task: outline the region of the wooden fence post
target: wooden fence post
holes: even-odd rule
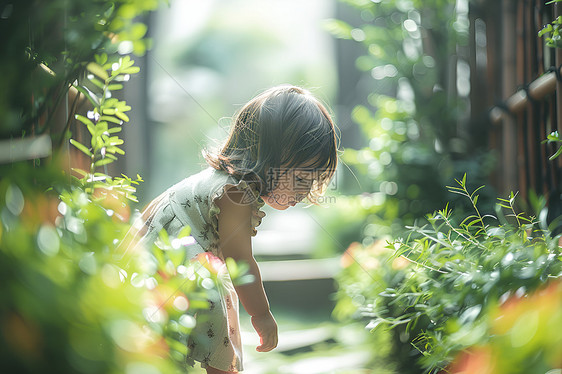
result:
[[[516,42],[515,7],[512,0],[502,0],[502,37],[501,56],[500,62],[503,66],[502,73],[502,87],[501,91],[503,97],[509,97],[512,93],[516,91],[516,74],[515,70],[516,62]],[[504,192],[512,186],[517,186],[518,167],[517,158],[517,128],[515,118],[505,116],[502,128],[502,151],[501,170],[502,178],[500,182],[500,191]]]

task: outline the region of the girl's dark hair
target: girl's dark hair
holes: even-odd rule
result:
[[[303,168],[315,171],[314,183],[308,197],[313,203],[316,197],[321,195],[335,172],[337,164],[337,139],[334,124],[326,107],[305,89],[290,85],[282,85],[270,89],[252,99],[235,114],[229,136],[217,153],[205,152],[205,158],[209,165],[218,170],[223,170],[236,177],[256,184],[261,195],[265,195],[274,190],[278,183],[279,175],[290,169]]]

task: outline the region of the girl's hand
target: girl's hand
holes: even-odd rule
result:
[[[266,314],[257,316],[252,316],[251,319],[252,324],[255,330],[258,334],[260,338],[260,345],[255,349],[259,352],[266,352],[270,351],[276,347],[278,343],[278,331],[276,321],[269,310]]]

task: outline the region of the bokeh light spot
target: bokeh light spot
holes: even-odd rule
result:
[[[11,184],[13,185],[9,185],[6,191],[6,205],[9,211],[13,214],[17,216],[22,212],[24,205],[24,197],[21,191],[18,186]]]
[[[97,265],[96,260],[94,256],[94,252],[88,252],[90,253],[85,253],[80,260],[78,264],[80,269],[85,273],[91,275],[96,273],[97,269]]]
[[[535,310],[530,310],[522,315],[517,321],[514,325],[511,331],[511,343],[513,347],[521,347],[529,343],[533,338],[537,332],[539,321],[539,312]]]
[[[101,277],[103,282],[109,287],[113,288],[117,288],[118,287],[120,283],[119,276],[119,270],[115,265],[107,264],[102,267],[101,272]]]
[[[183,314],[179,319],[179,323],[183,326],[189,328],[194,328],[196,324],[196,321],[194,317],[190,315],[186,314]]]
[[[38,232],[37,239],[37,245],[41,252],[48,256],[52,256],[57,254],[59,250],[60,244],[60,240],[55,228],[49,225],[42,225]]]
[[[144,332],[138,325],[128,320],[115,320],[110,327],[110,333],[112,338],[119,347],[130,352],[137,352],[142,348],[142,344],[146,339]]]
[[[189,303],[186,297],[184,296],[179,296],[175,298],[173,304],[174,308],[178,310],[179,311],[183,312],[187,310],[189,306]]]
[[[354,40],[360,42],[364,41],[366,37],[365,33],[362,29],[356,28],[352,30],[351,31],[351,35]]]
[[[379,157],[379,162],[383,165],[388,165],[391,163],[392,159],[390,153],[386,152],[382,152]]]
[[[57,208],[58,212],[62,215],[65,215],[67,212],[67,205],[63,202],[62,201],[58,204]]]
[[[410,19],[406,19],[403,24],[406,31],[411,32],[416,32],[418,28],[416,22]]]
[[[210,289],[214,288],[214,281],[210,278],[206,278],[201,281],[201,286],[206,289]]]
[[[128,364],[125,370],[125,374],[161,374],[161,371],[157,368],[147,363],[139,362],[133,362]]]
[[[158,307],[153,305],[148,307],[143,310],[143,314],[146,320],[150,322],[159,323],[163,322],[166,318],[166,314],[165,313],[162,309]]]

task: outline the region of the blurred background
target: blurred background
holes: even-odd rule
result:
[[[330,108],[339,130],[341,157],[337,173],[319,206],[298,206],[282,212],[268,209],[253,244],[280,333],[279,349],[267,354],[256,354],[257,339],[245,314],[241,315],[248,373],[419,373],[448,367],[457,351],[485,341],[485,337],[454,343],[447,360],[421,363],[414,327],[371,333],[379,304],[392,311],[379,297],[404,279],[411,269],[388,256],[388,243],[410,236],[410,228],[427,224],[427,214],[448,206],[463,215],[476,203],[446,189],[462,179],[469,191],[485,185],[476,198],[482,215],[497,214],[496,199],[518,192],[517,207],[542,222],[549,250],[557,251],[561,195],[558,123],[562,113],[558,5],[538,0],[425,0],[235,0],[103,1],[99,3],[56,1],[48,5],[30,0],[0,3],[0,34],[11,36],[2,41],[4,53],[0,62],[6,89],[0,93],[2,227],[5,233],[19,233],[17,227],[28,227],[29,251],[15,250],[18,239],[0,231],[6,270],[20,263],[22,272],[6,278],[5,299],[15,301],[2,311],[4,345],[9,346],[15,334],[34,337],[30,331],[51,321],[28,313],[31,304],[16,296],[28,289],[42,293],[27,274],[42,269],[65,296],[72,281],[60,282],[53,274],[65,267],[54,260],[62,255],[64,265],[77,262],[76,277],[101,275],[105,258],[90,268],[90,253],[105,253],[124,228],[115,228],[98,216],[80,216],[94,210],[77,203],[72,222],[93,225],[89,238],[103,232],[94,246],[68,221],[62,229],[53,216],[69,214],[56,198],[38,202],[33,198],[68,182],[69,177],[55,178],[55,172],[89,164],[73,153],[67,138],[79,139],[90,151],[87,121],[74,118],[74,112],[97,121],[91,109],[109,90],[91,79],[110,79],[90,64],[106,65],[95,53],[105,52],[117,58],[130,55],[141,72],[123,72],[123,89],[113,95],[130,106],[121,136],[124,154],[112,163],[95,165],[109,175],[142,175],[125,221],[171,185],[206,167],[201,151],[219,145],[228,132],[231,115],[252,97],[271,86],[288,83],[305,87]],[[103,365],[87,370],[89,363],[104,361],[97,349],[84,346],[73,329],[68,342],[71,372],[103,372]],[[540,283],[519,284],[515,274],[504,283],[514,290],[530,291]],[[470,326],[465,303],[453,312],[455,324]],[[97,321],[115,326],[113,313],[102,309]],[[148,366],[125,366],[127,372],[154,373]],[[482,365],[468,372],[462,362],[454,367],[459,372],[488,373]],[[525,370],[543,374],[547,369],[561,366],[550,363]],[[48,211],[47,218],[22,209],[26,200],[39,212]],[[73,100],[71,83],[90,101]],[[560,277],[558,273],[537,270],[537,279]],[[22,353],[41,344],[29,337],[30,345],[21,340]],[[111,328],[105,337],[124,349]],[[533,346],[520,357],[546,351]],[[550,257],[535,250],[537,263]],[[52,314],[67,306],[66,302],[52,306]],[[156,330],[164,337],[173,323]],[[475,300],[482,290],[466,292]],[[31,215],[37,219],[29,227],[25,223]],[[76,242],[81,253],[71,254]],[[97,201],[90,190],[89,202]]]

